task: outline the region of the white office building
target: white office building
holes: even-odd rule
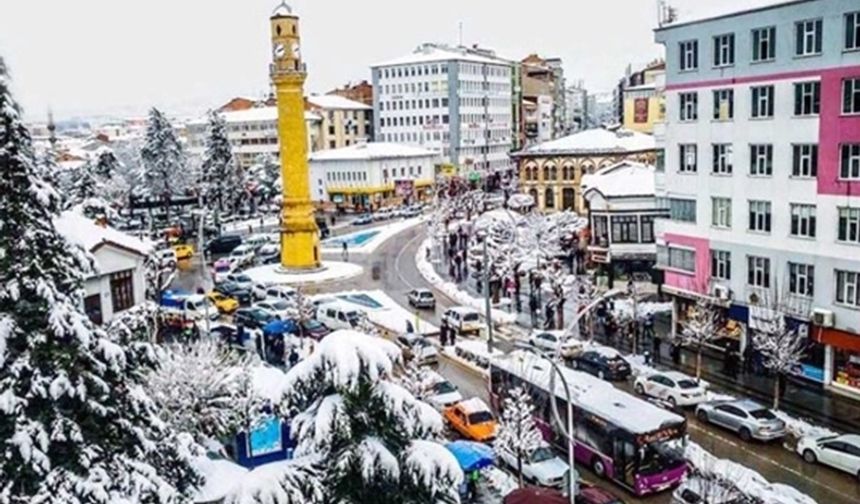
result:
[[[374,129],[377,141],[392,142],[424,147],[439,152],[445,160],[459,167],[461,173],[476,172],[484,174],[508,170],[511,165],[508,156],[512,146],[512,66],[503,61],[469,53],[466,49],[429,44],[424,44],[411,54],[372,66],[374,97]]]

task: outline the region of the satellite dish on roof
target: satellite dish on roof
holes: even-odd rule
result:
[[[285,0],[282,0],[280,4],[272,11],[272,16],[289,16],[293,15],[293,11],[291,7],[287,4]]]

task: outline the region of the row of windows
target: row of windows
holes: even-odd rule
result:
[[[427,99],[397,100],[379,102],[381,110],[412,110],[436,108],[440,107],[444,108],[448,108],[448,98],[425,98]]]
[[[449,124],[449,116],[445,114],[443,115],[409,116],[393,117],[381,117],[380,122],[383,127],[412,126],[434,125]]]
[[[442,132],[438,131],[428,132],[420,131],[422,132],[381,133],[379,136],[381,141],[388,142],[413,143],[422,144],[426,142],[437,141],[449,142],[449,132],[447,131]]]
[[[448,66],[446,62],[445,64],[421,65],[386,68],[380,69],[380,76],[384,78],[414,77],[417,76],[447,74],[448,72]]]
[[[791,176],[799,178],[812,178],[817,176],[819,148],[817,144],[792,144],[792,159]],[[747,174],[754,176],[772,176],[774,169],[774,149],[772,144],[750,144],[748,149]],[[839,178],[845,180],[860,180],[860,144],[843,144],[838,147],[839,151]],[[734,171],[734,144],[711,144],[711,173],[718,175],[731,175]],[[678,173],[698,173],[698,148],[697,144],[679,144]]]
[[[811,19],[794,23],[793,55],[797,57],[821,55],[824,28],[822,19]],[[750,34],[751,44],[750,62],[758,63],[775,61],[778,39],[775,25],[753,29]],[[736,33],[728,33],[712,37],[712,67],[734,66],[736,57]],[[847,51],[860,50],[860,11],[846,13],[843,18],[844,35],[842,48]],[[699,40],[687,40],[679,43],[679,70],[684,71],[693,71],[699,69]]]
[[[860,308],[860,272],[834,269],[835,290],[834,297],[835,303]],[[793,262],[787,262],[788,290],[790,294],[805,297],[813,297],[815,293],[815,265]],[[767,288],[774,286],[771,261],[769,257],[747,255],[746,260],[747,273],[746,284],[752,287]],[[696,270],[696,252],[691,249],[672,247],[658,247],[659,262],[666,267],[692,273]],[[710,250],[711,277],[718,280],[730,281],[732,274],[732,256],[730,251],[720,250]]]
[[[794,82],[794,94],[793,115],[798,116],[812,116],[820,113],[820,102],[821,86],[819,81]],[[750,87],[750,118],[761,119],[774,117],[775,101],[775,89],[773,85]],[[712,92],[712,119],[718,121],[729,121],[734,119],[735,103],[735,89],[719,89]],[[860,77],[843,79],[842,86],[842,114],[860,114]],[[697,91],[679,93],[679,121],[688,122],[699,120],[699,95]]]
[[[366,182],[368,179],[367,172],[345,172],[335,171],[326,173],[326,180],[330,182]],[[413,176],[422,176],[423,170],[422,164],[417,166],[399,167],[400,177],[408,175]],[[389,180],[389,169],[383,169],[382,176],[384,181]],[[392,177],[398,177],[398,168],[392,168],[390,173]]]
[[[655,215],[623,215],[621,216],[613,216],[608,220],[610,227],[607,229],[607,216],[597,216],[593,217],[594,236],[598,244],[605,246],[609,245],[608,238],[611,230],[611,244],[650,243],[655,243],[654,228]]]

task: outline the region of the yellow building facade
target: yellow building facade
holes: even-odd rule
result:
[[[301,60],[300,36],[298,18],[286,4],[282,3],[274,12],[270,19],[273,61],[269,69],[275,90],[278,113],[278,131],[283,191],[283,200],[281,232],[281,265],[287,270],[307,270],[320,268],[319,232],[314,216],[314,208],[310,199],[309,171],[307,158],[308,148],[303,88],[306,77],[305,68]]]

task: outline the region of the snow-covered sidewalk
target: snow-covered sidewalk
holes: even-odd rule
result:
[[[469,307],[483,313],[485,308],[485,303],[483,298],[477,298],[460,289],[456,284],[446,281],[439,276],[431,263],[427,259],[425,251],[432,246],[432,238],[427,238],[418,249],[415,256],[416,265],[423,278],[435,288],[443,293],[448,297],[461,305]],[[517,318],[517,313],[508,313],[495,308],[491,310],[491,316],[495,324],[511,324],[516,322]]]

